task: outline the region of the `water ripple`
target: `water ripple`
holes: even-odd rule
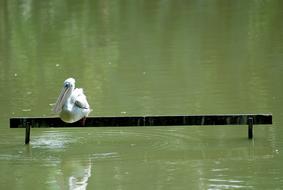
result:
[[[115,159],[119,159],[120,157],[118,153],[116,152],[106,152],[104,153],[96,153],[92,154],[92,158],[95,160],[100,160],[111,159],[111,160]]]
[[[32,143],[33,148],[37,148],[56,149],[60,149],[65,148],[66,143],[67,144],[74,143],[76,142],[76,139],[72,138],[72,135],[68,135],[67,133],[61,133],[50,131],[46,131],[48,132],[44,132],[42,135],[36,136],[33,138]]]

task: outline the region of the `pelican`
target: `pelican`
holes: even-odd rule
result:
[[[91,110],[86,98],[86,97],[83,92],[83,88],[75,88],[75,79],[71,78],[69,78],[64,81],[64,84],[60,94],[55,104],[53,111],[60,116],[61,120],[67,123],[73,123],[82,119],[82,124],[84,125],[86,117],[87,117]]]

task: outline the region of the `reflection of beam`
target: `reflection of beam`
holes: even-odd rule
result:
[[[87,118],[84,126],[82,126],[82,122],[79,121],[75,123],[64,123],[60,118],[56,117],[46,117],[42,118],[36,117],[28,118],[26,117],[10,118],[10,128],[26,128],[29,133],[28,127],[37,128],[60,127],[127,127],[159,126],[177,126],[218,125],[249,125],[249,137],[252,138],[252,129],[253,125],[262,124],[272,124],[272,114],[226,114],[222,115],[218,114],[219,115],[190,115],[168,116],[143,116],[109,117],[89,117]],[[29,135],[30,134],[26,134],[26,144],[29,139]]]

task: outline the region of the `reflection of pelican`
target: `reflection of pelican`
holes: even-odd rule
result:
[[[83,119],[83,125],[85,120],[85,119],[88,115],[90,111],[90,108],[88,103],[86,97],[83,92],[83,89],[79,88],[75,88],[75,79],[71,78],[69,78],[64,81],[64,85],[62,90],[58,98],[54,108],[53,110],[54,112],[59,114],[61,119],[65,122],[70,123],[76,122],[77,121],[81,119]]]
[[[89,178],[91,177],[91,164],[90,159],[84,166],[82,165],[77,165],[77,167],[76,171],[73,171],[77,173],[76,174],[69,177],[69,181],[68,179],[69,185],[69,189],[72,190],[86,190],[89,182]]]

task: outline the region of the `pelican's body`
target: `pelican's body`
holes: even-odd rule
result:
[[[70,78],[64,81],[64,85],[59,97],[56,103],[53,111],[58,114],[63,121],[67,123],[72,123],[77,121],[81,119],[85,119],[91,111],[88,103],[86,97],[83,92],[83,89],[79,88],[75,88],[75,80],[72,78]]]

